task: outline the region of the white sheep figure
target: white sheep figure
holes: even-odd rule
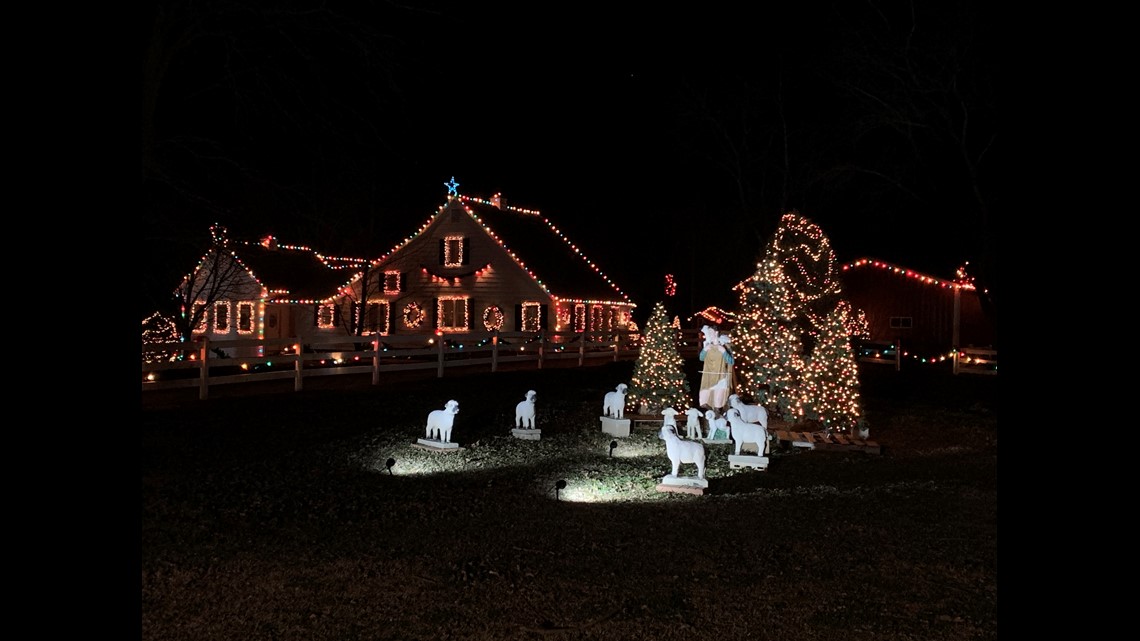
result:
[[[735,444],[735,455],[740,455],[743,443],[753,443],[757,445],[758,456],[764,456],[768,442],[768,435],[766,427],[761,424],[744,421],[736,408],[730,408],[727,413],[727,419],[731,427],[731,436]]]
[[[619,419],[624,417],[625,402],[626,392],[628,388],[627,384],[622,383],[617,385],[616,390],[607,393],[604,398],[603,415]]]
[[[515,426],[524,429],[535,429],[535,405],[536,393],[533,389],[526,392],[525,399],[516,405]]]
[[[729,406],[738,410],[742,419],[747,422],[760,424],[767,429],[768,425],[768,414],[766,409],[761,405],[757,405],[745,404],[738,395],[734,394],[729,396]]]
[[[437,439],[445,443],[450,442],[455,414],[459,411],[457,400],[448,400],[444,409],[431,411],[427,418],[426,433],[427,439]]]
[[[680,412],[671,407],[667,407],[662,410],[663,420],[663,426],[671,426],[675,428],[677,427],[675,416]]]
[[[700,419],[702,415],[700,410],[695,407],[690,407],[685,412],[687,419],[686,427],[688,439],[698,439],[702,437]]]
[[[662,426],[660,433],[660,437],[665,440],[667,454],[672,464],[672,476],[677,477],[681,463],[694,463],[697,467],[697,477],[705,480],[705,452],[704,445],[697,441],[683,440],[678,437],[675,426]]]
[[[725,417],[718,416],[716,412],[712,410],[706,410],[705,417],[708,424],[708,432],[707,439],[712,439],[718,430],[722,430],[728,433],[729,429],[727,421]]]

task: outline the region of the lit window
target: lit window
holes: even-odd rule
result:
[[[379,334],[386,335],[389,331],[389,305],[387,301],[368,303],[365,321],[365,332],[369,334]]]
[[[441,297],[438,302],[438,328],[445,331],[467,331],[469,327],[468,314],[468,299],[464,297]]]
[[[586,308],[584,304],[579,303],[574,305],[574,319],[573,321],[574,331],[578,332],[582,332],[586,331],[586,323],[587,319]]]
[[[530,332],[538,332],[541,328],[540,322],[541,304],[536,302],[524,302],[521,306],[522,320],[522,327],[521,331]]]
[[[600,305],[593,305],[590,309],[590,331],[600,331],[605,329],[605,308]]]
[[[447,236],[444,240],[444,252],[443,267],[461,267],[464,263],[464,258],[463,254],[464,240],[464,236]]]
[[[239,334],[249,334],[253,333],[254,329],[253,317],[254,313],[254,304],[251,302],[240,302],[237,306],[237,311],[238,319],[237,330]]]
[[[204,301],[199,301],[194,304],[194,316],[191,318],[197,318],[197,321],[194,325],[193,331],[199,333],[207,331],[208,325],[208,307]]]
[[[214,332],[221,334],[229,333],[230,329],[230,303],[227,301],[214,303]]]
[[[398,271],[385,271],[384,288],[384,294],[395,294],[400,292],[401,273]]]

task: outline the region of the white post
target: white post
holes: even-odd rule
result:
[[[584,357],[586,338],[586,332],[578,333],[579,341],[579,346],[578,365],[579,367],[583,366],[584,362]]]
[[[203,334],[199,338],[201,344],[199,349],[200,367],[200,372],[199,395],[200,400],[206,400],[208,397],[208,384],[209,370],[207,361],[209,352],[208,345],[208,336]]]
[[[499,330],[493,330],[492,342],[491,372],[497,372],[499,338]]]
[[[375,334],[372,343],[374,354],[372,361],[372,385],[379,385],[379,372],[380,358],[379,354],[380,348],[380,343],[379,334]]]
[[[303,337],[299,336],[297,338],[295,353],[296,358],[295,365],[295,376],[294,387],[295,391],[301,391],[303,387]]]
[[[437,336],[438,361],[437,374],[437,378],[442,378],[444,373],[444,341],[441,334]]]
[[[544,330],[540,331],[539,340],[538,354],[537,365],[538,369],[542,369],[543,365],[545,346],[546,339]]]

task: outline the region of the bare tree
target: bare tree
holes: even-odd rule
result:
[[[195,329],[207,320],[210,311],[217,302],[257,298],[258,292],[249,290],[251,280],[245,267],[238,261],[229,248],[226,230],[220,227],[211,227],[213,242],[199,264],[187,275],[174,293],[174,297],[180,312],[173,316],[181,341],[189,341]]]

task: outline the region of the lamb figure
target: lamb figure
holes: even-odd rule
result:
[[[727,437],[729,428],[725,417],[718,416],[716,412],[712,410],[707,410],[705,416],[708,426],[708,433],[706,438],[710,440],[714,439],[717,431],[724,431]]]
[[[687,417],[686,430],[687,432],[686,437],[689,439],[698,439],[702,437],[700,420],[701,416],[700,410],[694,407],[690,407],[685,412]]]
[[[626,392],[628,388],[627,384],[621,383],[616,386],[616,390],[607,393],[604,399],[603,416],[608,416],[619,419],[624,417],[625,402]]]
[[[705,452],[704,445],[697,441],[682,440],[677,435],[675,426],[662,426],[660,433],[661,438],[665,440],[667,454],[672,464],[672,476],[677,477],[681,463],[694,463],[697,467],[697,478],[705,479]]]
[[[677,427],[676,419],[675,418],[678,413],[673,407],[667,407],[662,410],[663,420],[663,426],[671,426],[675,428]]]
[[[457,400],[449,400],[445,405],[445,409],[435,410],[429,413],[426,428],[426,438],[439,440],[445,443],[450,442],[455,414],[459,411]]]
[[[761,405],[757,405],[745,404],[738,395],[734,394],[729,396],[729,406],[738,410],[742,419],[747,422],[761,424],[766,430],[768,426],[768,414],[766,408]]]
[[[535,405],[536,393],[533,389],[526,392],[525,399],[516,405],[515,426],[522,429],[535,429]]]
[[[731,427],[731,436],[735,444],[735,455],[740,455],[743,443],[756,443],[758,456],[765,456],[768,439],[767,429],[764,425],[745,421],[741,418],[740,411],[735,408],[730,408],[727,413],[727,419]]]

